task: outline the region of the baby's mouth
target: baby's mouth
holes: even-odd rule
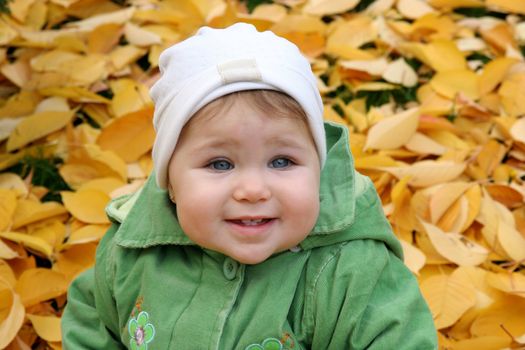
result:
[[[264,224],[269,222],[274,219],[270,218],[260,218],[258,219],[246,219],[230,220],[226,220],[228,221],[235,224],[239,225],[250,226],[255,226]]]

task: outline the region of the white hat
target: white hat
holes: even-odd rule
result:
[[[326,144],[323,123],[323,105],[310,64],[295,45],[269,31],[258,32],[253,25],[238,23],[224,29],[201,27],[195,35],[167,49],[160,55],[159,64],[161,76],[151,89],[150,94],[155,103],[155,109],[153,123],[157,133],[153,149],[153,158],[157,183],[160,188],[167,189],[168,165],[183,127],[196,112],[208,103],[220,97],[236,91],[263,89],[281,91],[296,100],[305,111],[322,166],[326,157]]]

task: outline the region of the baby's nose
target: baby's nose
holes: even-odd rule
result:
[[[271,196],[271,191],[266,180],[265,176],[258,171],[246,171],[239,175],[233,192],[233,196],[235,200],[240,201],[255,202],[268,200]]]

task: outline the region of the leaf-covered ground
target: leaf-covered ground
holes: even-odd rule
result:
[[[418,278],[423,293],[433,313],[442,349],[525,349],[525,0],[287,0],[239,2],[220,0],[13,0],[0,4],[0,87],[0,349],[61,349],[60,320],[69,283],[80,272],[93,264],[96,244],[109,225],[103,209],[110,199],[139,189],[152,168],[151,150],[154,134],[151,124],[152,104],[147,90],[158,77],[158,56],[162,50],[192,34],[201,25],[221,27],[240,21],[252,23],[262,30],[270,30],[296,43],[310,60],[324,99],[326,119],[348,125],[357,170],[371,177],[381,197],[384,210],[404,248],[406,264]]]

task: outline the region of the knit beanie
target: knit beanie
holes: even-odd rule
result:
[[[225,95],[239,91],[261,89],[280,91],[288,95],[298,102],[307,116],[307,122],[313,137],[322,167],[326,158],[326,144],[323,123],[323,104],[317,86],[317,82],[308,61],[294,44],[269,31],[258,32],[252,24],[237,23],[224,29],[200,28],[195,35],[163,51],[159,59],[160,79],[151,87],[150,94],[155,104],[153,123],[157,134],[153,148],[153,158],[157,184],[162,190],[168,187],[168,166],[183,127],[196,112],[210,102]]]

